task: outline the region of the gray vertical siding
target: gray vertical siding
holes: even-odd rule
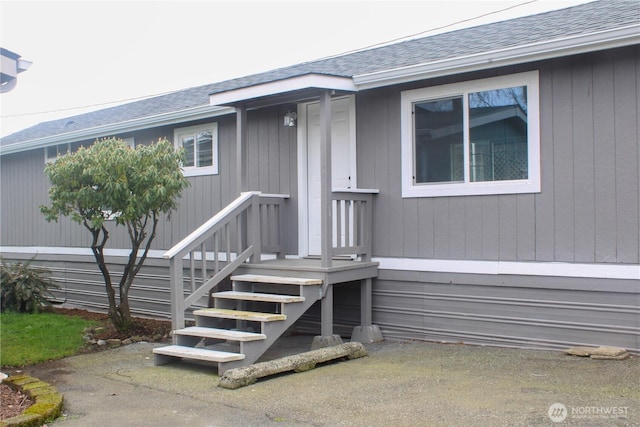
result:
[[[575,228],[582,231],[575,235],[575,260],[581,262],[595,262],[595,209],[595,190],[594,179],[596,159],[594,151],[594,144],[593,119],[575,128],[574,133],[575,148],[574,153],[575,161],[574,174],[575,204],[578,208],[575,212]],[[591,70],[591,59],[587,57],[581,57],[571,63],[572,78],[572,104],[574,108],[571,119],[575,122],[581,119],[593,118],[594,101],[593,94],[593,74]]]
[[[389,257],[599,263],[640,263],[640,186],[638,86],[640,80],[639,47],[630,47],[606,52],[566,58],[502,70],[502,74],[536,69],[540,71],[541,192],[537,194],[402,199],[401,194],[400,163],[400,94],[402,90],[454,82],[453,78],[361,93],[357,97],[359,186],[380,189],[375,209],[374,256]],[[462,81],[501,74],[494,71],[457,78]]]
[[[48,183],[44,174],[44,150],[40,150],[1,157],[0,172],[0,186],[2,213],[0,217],[0,244],[5,245],[31,245],[54,246],[63,241],[72,246],[89,245],[89,236],[77,231],[76,226],[67,219],[62,219],[57,223],[47,223],[39,210],[39,206],[47,202],[48,198]]]
[[[639,146],[640,46],[551,61],[362,92],[356,95],[358,170],[358,187],[380,189],[374,203],[374,256],[403,258],[639,264],[640,260],[640,151]],[[374,322],[381,327],[386,337],[558,349],[571,344],[616,345],[640,351],[639,281],[575,278],[437,273],[383,270],[374,282]],[[530,70],[540,70],[541,193],[535,194],[401,199],[400,94],[402,90]],[[89,232],[63,218],[58,224],[45,222],[37,207],[48,201],[42,149],[1,157],[0,176],[0,245],[89,247]],[[249,188],[265,192],[289,194],[287,253],[297,253],[297,162],[295,129],[282,127],[282,115],[294,105],[248,112]],[[213,117],[218,124],[220,175],[193,177],[170,222],[163,220],[154,248],[166,250],[235,198],[235,117]],[[49,265],[63,288],[57,295],[68,302],[95,309],[107,307],[101,280],[91,257],[38,256],[38,261]],[[161,260],[150,260],[135,284],[132,301],[136,314],[169,316],[168,266]],[[346,336],[358,320],[358,287],[348,287],[336,302],[336,329]],[[173,126],[132,133],[138,143],[147,143],[162,137],[173,138]],[[129,244],[123,229],[113,232],[109,247],[126,248]],[[304,322],[310,330],[318,329],[318,312],[311,312]],[[182,127],[207,121],[178,125]]]
[[[549,191],[553,194],[553,202],[548,209],[552,210],[554,219],[554,254],[552,260],[573,262],[575,228],[574,230],[575,196],[573,185],[574,181],[574,152],[573,129],[576,124],[572,118],[572,82],[571,63],[567,58],[555,62],[548,79],[541,78],[546,84],[550,84],[552,93],[551,104],[541,100],[541,108],[551,108],[553,113],[552,122],[548,123],[542,122],[540,127],[551,126],[553,138],[548,145],[544,139],[542,143],[542,149],[552,149],[553,163],[549,165],[543,164],[542,173],[545,174],[547,170],[553,174],[553,188],[542,188],[542,192]]]
[[[622,51],[616,51],[613,56],[614,64],[614,128],[615,132],[616,194],[617,227],[616,232],[618,238],[617,257],[619,262],[630,262],[637,263],[640,242],[637,238],[639,229],[640,214],[638,209],[640,194],[638,190],[640,183],[638,156],[639,146],[639,134],[638,87],[640,79],[638,65],[638,56],[625,55]]]
[[[297,136],[295,127],[286,127],[282,126],[284,114],[289,110],[295,110],[295,105],[288,108],[267,108],[248,112],[248,159],[249,163],[248,182],[250,189],[273,194],[287,194],[291,196],[287,203],[285,223],[288,225],[285,245],[288,253],[297,253],[297,181]]]
[[[0,245],[7,246],[89,247],[90,237],[88,230],[64,217],[57,223],[47,223],[39,211],[39,206],[49,202],[47,193],[49,182],[43,172],[45,166],[43,149],[0,157],[2,215],[0,217]],[[176,128],[210,122],[218,122],[219,160],[220,166],[218,175],[197,176],[189,178],[190,186],[182,193],[177,211],[171,215],[171,220],[162,217],[153,249],[168,249],[220,210],[236,197],[235,174],[235,116],[224,116],[202,121],[177,125]],[[250,112],[249,131],[250,184],[252,189],[270,193],[282,193],[291,194],[289,224],[294,227],[287,237],[287,248],[291,253],[297,250],[296,220],[297,165],[295,130],[281,126],[283,112],[275,109],[266,109]],[[164,137],[172,140],[174,127],[166,126],[121,136],[133,136],[137,143],[150,143]],[[125,229],[121,227],[111,227],[108,248],[128,248],[130,244]]]
[[[531,69],[540,70],[541,193],[535,194],[402,199],[400,183],[400,118],[397,114],[401,90],[455,82],[451,78],[382,91],[371,91],[358,95],[359,185],[381,189],[375,212],[374,256],[407,258],[638,264],[640,260],[639,240],[640,196],[640,108],[640,48],[634,47],[551,61],[502,71],[506,74]],[[640,351],[640,312],[638,296],[640,280],[618,280],[579,278],[466,274],[381,270],[373,289],[373,319],[388,339],[409,339],[554,349],[575,345],[613,345]],[[495,73],[466,76],[460,81],[499,75]]]

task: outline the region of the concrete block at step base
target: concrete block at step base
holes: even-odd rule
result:
[[[311,346],[311,350],[313,350],[339,345],[343,343],[342,338],[338,335],[329,335],[327,336],[315,336]]]
[[[315,368],[317,364],[326,362],[337,359],[353,359],[367,356],[368,354],[361,343],[353,342],[349,342],[338,345],[314,350],[296,355],[281,358],[255,364],[245,367],[230,369],[224,372],[221,377],[218,386],[227,389],[235,389],[255,383],[257,379],[289,371],[302,372],[310,370]]]
[[[358,326],[354,327],[351,338],[351,341],[365,343],[375,343],[383,341],[383,337],[382,333],[377,325],[371,325],[369,326]]]

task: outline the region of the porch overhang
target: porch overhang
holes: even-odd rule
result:
[[[332,91],[336,94],[356,92],[358,90],[352,78],[339,76],[312,73],[264,83],[211,94],[209,98],[211,106],[229,106],[234,107],[242,105],[247,109],[254,109],[274,105],[295,102],[302,102],[318,98],[321,91]]]

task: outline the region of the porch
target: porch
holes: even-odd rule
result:
[[[210,104],[235,107],[236,111],[236,182],[238,198],[166,253],[164,257],[170,260],[174,346],[155,350],[157,365],[185,357],[218,363],[219,374],[229,368],[251,364],[284,333],[317,301],[321,301],[321,333],[314,342],[315,348],[342,342],[333,332],[333,286],[342,283],[356,283],[361,287],[361,325],[354,328],[353,338],[367,342],[382,340],[381,332],[371,322],[371,279],[377,276],[377,264],[371,261],[373,225],[373,206],[376,190],[357,189],[356,155],[340,180],[332,180],[335,159],[348,155],[355,147],[355,105],[352,100],[343,104],[351,120],[348,132],[332,132],[333,102],[355,92],[351,79],[320,75],[309,75],[293,79],[253,86],[250,90],[240,89],[211,95]],[[293,210],[289,195],[260,193],[249,189],[247,111],[275,105],[298,105],[300,116],[307,116],[309,102],[317,104],[313,111],[313,121],[304,122],[304,131],[298,132],[298,143],[305,142],[298,154],[299,201],[305,200],[296,210],[307,213],[296,231],[289,223]],[[284,242],[295,232],[299,242],[297,254],[286,253]],[[234,350],[211,353],[214,348],[206,348],[210,341],[232,343]],[[210,297],[209,309],[192,310],[193,304]],[[185,328],[185,314],[188,310],[195,319],[197,327]],[[332,157],[332,134],[340,142],[335,144],[337,152]],[[231,290],[217,291],[224,281]]]
[[[249,274],[265,276],[295,277],[320,280],[322,285],[320,298],[322,302],[321,321],[321,336],[330,337],[334,335],[333,326],[333,285],[348,283],[360,286],[360,327],[372,327],[371,286],[372,278],[377,277],[378,271],[378,263],[376,262],[338,258],[333,260],[331,267],[322,267],[320,258],[303,258],[301,259],[279,259],[267,260],[257,264],[246,263],[236,271],[240,274]],[[352,336],[352,340],[362,340],[362,336],[356,331]]]
[[[352,340],[370,342],[383,339],[371,319],[371,280],[377,276],[377,263],[371,261],[372,205],[375,192],[350,191],[332,192],[330,231],[328,256],[310,257],[285,256],[283,242],[288,231],[284,220],[290,198],[286,195],[267,195],[256,192],[246,192],[178,244],[163,256],[170,261],[172,312],[174,345],[154,349],[156,365],[183,359],[194,359],[217,364],[218,372],[253,363],[317,301],[321,303],[321,333],[314,341],[315,348],[342,342],[333,331],[333,285],[348,283],[360,286],[360,326],[355,327]],[[196,326],[185,327],[186,314],[195,319]],[[204,300],[209,308],[193,308],[202,305]]]

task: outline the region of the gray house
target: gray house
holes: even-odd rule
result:
[[[185,316],[198,318],[198,329],[176,334],[178,346],[189,346],[203,337],[230,339],[228,335],[200,330],[220,327],[220,318],[237,319],[227,311],[259,305],[277,305],[272,315],[248,319],[260,325],[262,333],[237,337],[246,352],[245,364],[291,325],[326,336],[356,334],[358,339],[409,339],[556,350],[571,345],[614,345],[640,352],[640,37],[640,4],[636,1],[597,1],[570,8],[426,37],[189,89],[91,113],[40,124],[1,139],[1,250],[4,260],[32,258],[49,267],[62,287],[59,299],[94,310],[106,307],[101,280],[90,253],[88,232],[71,222],[46,223],[37,207],[47,202],[48,182],[42,171],[46,162],[104,136],[117,136],[138,145],[166,137],[189,152],[184,171],[191,182],[171,220],[163,223],[150,260],[136,282],[130,298],[138,315],[172,316],[176,330],[183,328]],[[110,253],[112,264],[123,263],[128,240],[121,230],[113,230]],[[284,301],[286,292],[270,290],[294,287],[296,299]],[[256,335],[265,335],[267,344],[253,348]],[[233,275],[233,291],[226,282]]]

